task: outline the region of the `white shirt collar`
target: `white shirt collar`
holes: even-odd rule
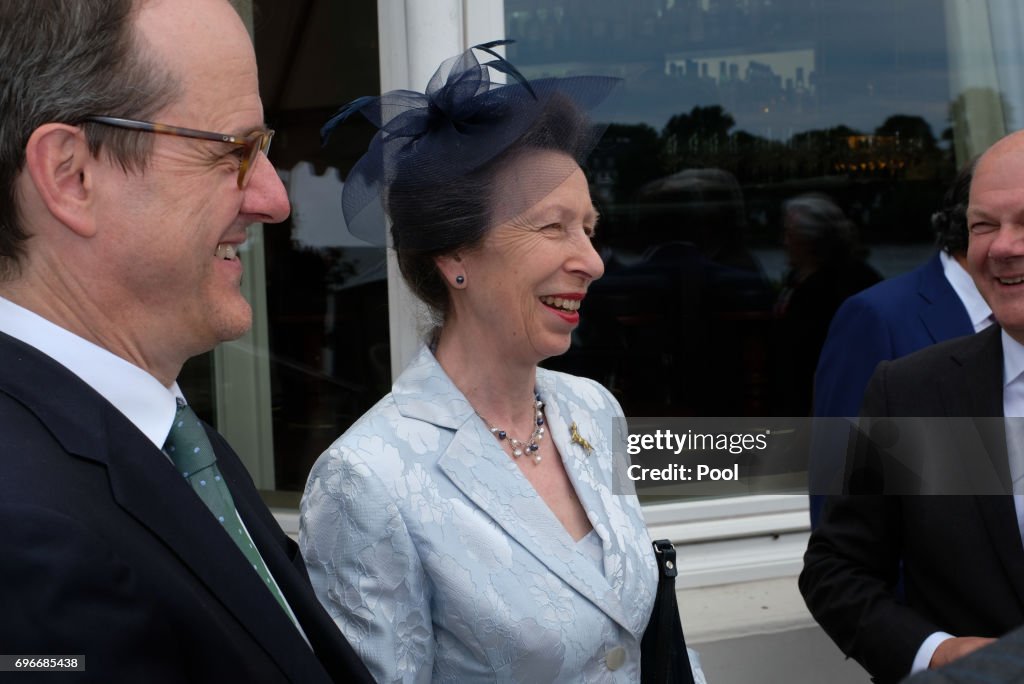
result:
[[[939,252],[944,275],[958,297],[964,305],[975,332],[979,332],[992,324],[991,310],[979,292],[968,272],[951,256],[944,251]]]
[[[108,401],[131,421],[158,448],[162,448],[170,429],[176,409],[176,397],[183,397],[176,382],[167,388],[144,370],[83,338],[0,296],[0,330],[48,355],[80,378]]]
[[[1003,352],[1004,368],[1003,381],[1004,379],[1004,388],[1020,378],[1024,371],[1024,345],[1016,341],[1004,330],[1000,332]]]

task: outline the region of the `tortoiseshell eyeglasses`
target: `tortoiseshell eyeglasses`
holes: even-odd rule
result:
[[[163,124],[144,121],[105,116],[89,116],[84,121],[121,128],[231,144],[242,147],[237,181],[238,189],[245,189],[260,152],[268,153],[275,131],[271,129],[256,130],[244,136],[238,136],[179,127]]]

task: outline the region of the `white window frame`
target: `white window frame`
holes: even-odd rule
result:
[[[268,323],[263,223],[248,227],[248,236],[239,254],[246,276],[241,283],[241,291],[252,307],[253,324],[250,330],[239,339],[218,345],[213,352],[213,374],[216,426],[238,453],[258,489],[271,490],[276,489],[274,459]],[[253,17],[252,0],[234,0],[233,4],[253,37]]]

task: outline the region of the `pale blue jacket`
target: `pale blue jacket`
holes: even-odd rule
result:
[[[622,415],[618,403],[603,387],[590,380],[538,369],[536,386],[545,404],[548,430],[604,550],[600,560],[584,554],[427,349],[423,348],[384,398],[321,455],[310,475],[301,505],[300,544],[314,588],[325,607],[380,682],[634,682],[639,680],[640,641],[652,610],[658,575],[646,528],[636,496],[612,493],[612,419]],[[572,442],[569,428],[573,422],[593,451]]]

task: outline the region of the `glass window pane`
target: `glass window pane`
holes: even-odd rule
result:
[[[269,349],[257,351],[269,357],[275,489],[279,492],[301,492],[313,461],[350,424],[389,390],[391,381],[387,312],[387,289],[384,248],[371,247],[351,236],[345,228],[340,209],[342,179],[365,149],[374,130],[362,117],[354,118],[323,148],[318,130],[339,107],[358,96],[379,92],[379,79],[376,2],[367,0],[339,3],[284,3],[254,0],[255,41],[266,120],[277,131],[270,155],[284,181],[292,204],[292,214],[285,223],[264,228]],[[275,503],[297,505],[298,496],[276,497]]]
[[[626,79],[618,99],[606,114],[610,130],[590,162],[591,189],[602,215],[599,238],[607,275],[591,287],[573,349],[546,365],[596,378],[618,395],[628,415],[797,416],[810,414],[813,372],[831,317],[841,302],[856,291],[923,263],[934,248],[929,219],[959,164],[984,147],[980,142],[958,144],[972,124],[986,144],[1003,133],[998,97],[978,98],[952,88],[985,87],[963,72],[964,55],[951,52],[950,17],[943,4],[925,0],[844,2],[840,0],[505,0],[509,59],[528,76],[604,73]],[[815,232],[784,220],[783,203],[808,194],[831,216],[828,230]],[[959,43],[977,45],[979,35]],[[962,98],[973,97],[969,112]]]

